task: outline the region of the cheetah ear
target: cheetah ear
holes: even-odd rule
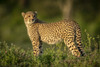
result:
[[[37,11],[34,11],[35,14],[37,14]]]
[[[25,13],[23,12],[21,13],[24,18],[25,14]]]

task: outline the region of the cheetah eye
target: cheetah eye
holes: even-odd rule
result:
[[[35,17],[35,16],[36,15],[32,16]]]

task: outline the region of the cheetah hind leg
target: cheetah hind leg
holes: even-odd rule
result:
[[[81,53],[81,56],[85,56],[84,49],[83,51],[81,40],[81,33],[80,28],[77,28],[76,33],[76,40],[75,38],[77,47]]]
[[[81,52],[79,50],[76,46],[74,41],[74,37],[68,37],[64,39],[64,43],[68,46],[69,50],[73,53],[71,54],[77,57],[80,57],[81,56]]]

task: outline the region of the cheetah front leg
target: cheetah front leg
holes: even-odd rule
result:
[[[34,56],[38,56],[42,54],[42,45],[41,41],[37,40],[39,41],[32,41],[33,49]]]
[[[64,43],[67,45],[69,49],[72,53],[72,55],[79,57],[80,57],[81,53],[80,52],[76,46],[74,40],[74,36],[69,36],[64,39]]]

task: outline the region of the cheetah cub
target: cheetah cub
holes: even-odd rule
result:
[[[33,46],[33,50],[34,56],[37,56],[41,54],[42,52],[42,43],[41,43],[42,41],[47,43],[50,44],[54,44],[58,42],[59,41],[64,40],[65,45],[67,45],[72,54],[73,55],[78,57],[83,56],[83,53],[81,45],[81,33],[79,25],[74,21],[72,20],[65,20],[53,23],[45,23],[41,21],[37,18],[37,12],[36,12],[29,11],[25,13],[23,12],[22,11],[22,15],[24,19],[25,24],[27,28],[27,32],[31,41]]]

